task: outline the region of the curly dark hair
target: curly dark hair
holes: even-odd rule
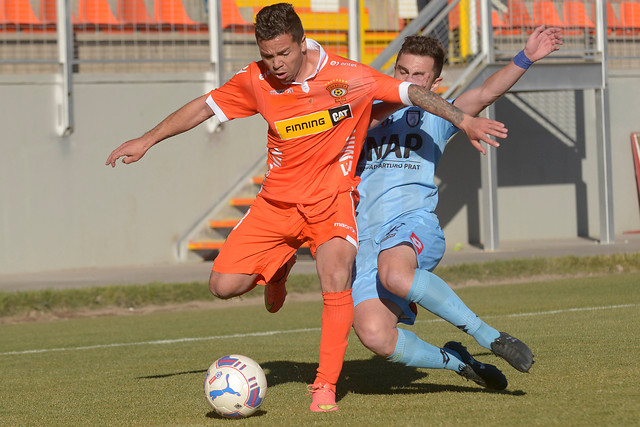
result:
[[[255,20],[255,37],[258,42],[265,40],[271,40],[283,34],[290,34],[295,42],[299,44],[301,43],[304,32],[301,20],[295,11],[292,5],[288,3],[278,3],[262,8],[257,14]]]
[[[438,39],[428,36],[414,35],[406,37],[404,42],[396,58],[396,64],[402,54],[410,54],[420,56],[428,56],[434,58],[434,73],[436,78],[440,77],[446,56],[446,51],[442,44]]]

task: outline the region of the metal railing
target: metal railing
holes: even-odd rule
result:
[[[59,129],[61,134],[70,133],[73,127],[73,75],[80,73],[206,73],[213,88],[229,78],[239,69],[259,57],[253,34],[252,24],[255,14],[262,7],[273,2],[264,0],[0,0],[0,75],[55,74],[60,76],[60,101],[63,106]],[[417,10],[415,0],[291,0],[302,19],[309,37],[316,39],[329,50],[388,71],[405,35],[421,32],[435,36],[449,49],[449,68],[509,60],[522,46],[533,26],[542,22],[561,25],[565,32],[565,45],[560,54],[545,60],[601,61],[607,47],[609,68],[637,68],[640,63],[640,3],[630,0],[432,0],[421,11]]]

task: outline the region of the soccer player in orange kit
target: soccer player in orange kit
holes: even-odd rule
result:
[[[394,79],[367,66],[326,52],[316,41],[306,38],[301,21],[290,4],[280,3],[262,8],[256,16],[255,34],[262,60],[246,66],[224,85],[184,105],[142,136],[124,143],[112,152],[105,163],[114,167],[119,157],[126,164],[137,161],[154,145],[163,140],[191,129],[215,114],[221,122],[260,113],[268,123],[268,169],[262,187],[250,209],[228,237],[213,265],[209,285],[212,295],[226,299],[246,293],[258,284],[265,285],[265,303],[270,312],[278,311],[286,296],[285,282],[295,260],[295,252],[307,240],[315,259],[322,290],[323,302],[319,364],[316,379],[308,388],[312,395],[311,412],[336,411],[335,389],[342,366],[354,314],[350,285],[352,268],[358,245],[355,205],[358,198],[356,187],[359,181],[354,171],[369,124],[373,99],[377,99],[397,104],[414,105],[448,120],[465,132],[474,146],[483,151],[480,141],[497,146],[488,136],[505,138],[507,130],[502,123],[467,115],[427,89]]]

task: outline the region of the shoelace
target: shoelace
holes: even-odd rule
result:
[[[306,395],[310,395],[316,392],[321,391],[325,389],[326,385],[322,384],[311,384],[307,385],[307,391]]]

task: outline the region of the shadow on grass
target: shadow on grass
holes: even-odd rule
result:
[[[471,382],[469,386],[460,386],[439,384],[419,383],[414,383],[429,376],[428,370],[409,367],[400,364],[392,363],[380,357],[374,356],[367,360],[345,361],[337,387],[336,400],[338,401],[348,393],[389,395],[398,394],[421,394],[443,392],[473,392],[494,393],[518,396],[526,395],[525,391],[517,390],[504,390],[500,391],[484,389]],[[284,383],[295,382],[306,384],[313,382],[316,374],[317,364],[288,361],[271,361],[260,364],[265,371],[269,387]],[[460,377],[459,381],[466,381]],[[455,373],[450,373],[457,377]]]
[[[491,390],[482,388],[470,381],[460,386],[448,384],[415,383],[429,376],[428,370],[415,368],[389,362],[380,357],[373,356],[369,359],[346,361],[343,367],[342,374],[337,386],[336,400],[338,401],[348,393],[388,395],[399,394],[423,394],[445,392],[454,392],[493,393],[516,396],[522,396],[526,394],[523,390]],[[316,375],[317,363],[311,363],[283,360],[263,362],[261,366],[265,372],[268,386],[271,387],[291,382],[305,384],[312,383]],[[200,374],[204,375],[207,369],[195,370],[138,377],[136,379],[159,379],[182,375]],[[466,381],[452,372],[450,373],[461,382]]]
[[[220,415],[214,411],[210,411],[205,415],[207,419],[208,418],[219,420],[227,420],[230,422],[234,422],[232,421],[238,418],[231,418],[225,417]],[[251,415],[250,414],[251,418],[254,418],[263,416],[267,414],[267,412],[263,410],[257,410],[256,412]]]

